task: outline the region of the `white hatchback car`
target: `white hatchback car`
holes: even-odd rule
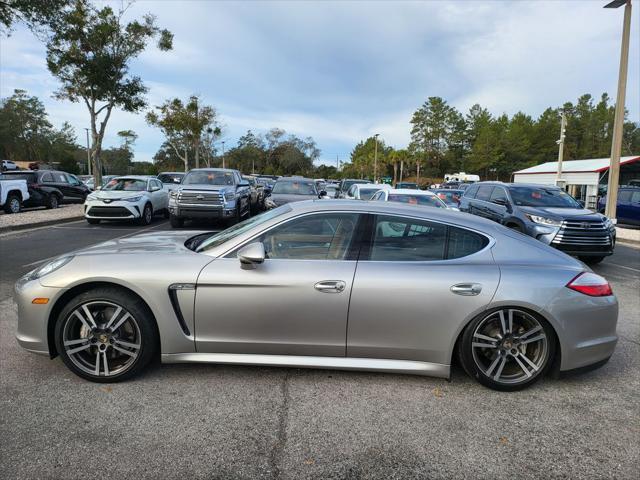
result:
[[[378,191],[372,196],[371,200],[376,201],[385,201],[432,207],[449,209],[454,210],[459,210],[456,208],[449,208],[434,192],[411,189],[387,189]]]
[[[374,184],[370,183],[368,184],[362,183],[364,184],[353,184],[349,189],[346,194],[345,199],[366,200],[370,200],[374,194],[380,191],[390,190],[392,186],[385,184]]]
[[[168,204],[169,200],[168,193],[158,179],[144,176],[122,176],[111,179],[101,190],[92,193],[87,197],[84,207],[84,214],[88,223],[96,224],[103,220],[135,220],[143,225],[149,225],[152,221],[154,214],[161,213],[168,219]]]

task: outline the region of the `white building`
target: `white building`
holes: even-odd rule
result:
[[[607,186],[610,163],[609,157],[599,159],[591,159],[564,161],[562,169],[562,179],[565,183],[565,189],[576,198],[583,200],[588,208],[595,208],[599,190]],[[548,162],[515,172],[514,173],[514,183],[528,183],[550,185],[556,185],[557,169],[558,163],[557,162]],[[620,185],[626,184],[631,180],[640,179],[640,156],[621,157],[620,178]]]

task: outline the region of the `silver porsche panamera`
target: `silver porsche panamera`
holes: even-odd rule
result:
[[[550,370],[565,371],[602,365],[612,354],[616,343],[617,301],[607,281],[578,261],[531,238],[481,218],[447,210],[384,203],[323,200],[287,204],[215,234],[178,231],[151,233],[107,242],[57,258],[24,276],[15,284],[19,314],[17,340],[26,350],[60,358],[75,374],[92,381],[113,382],[129,378],[144,369],[157,354],[166,363],[193,362],[369,370],[449,377],[452,362],[458,360],[468,374],[490,388],[514,391],[530,385]]]

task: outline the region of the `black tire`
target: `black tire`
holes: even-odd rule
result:
[[[241,211],[241,207],[239,203],[239,201],[234,215],[234,216],[229,219],[228,221],[228,225],[234,225],[238,223],[242,220]]]
[[[170,217],[170,213],[168,209],[164,209],[163,214],[163,215],[165,219],[169,219]]]
[[[9,193],[6,200],[4,207],[4,211],[8,214],[12,214],[19,213],[22,209],[22,202],[21,198],[18,194],[14,193]]]
[[[607,256],[580,256],[579,259],[585,263],[589,265],[593,265],[601,263],[606,257]]]
[[[57,194],[50,194],[48,198],[47,199],[47,203],[46,208],[49,209],[54,209],[58,208],[60,203],[60,199]]]
[[[172,228],[182,228],[184,225],[184,218],[179,217],[172,215],[170,215],[170,224]]]
[[[138,222],[139,224],[144,226],[149,225],[152,223],[153,219],[153,209],[151,204],[147,203],[144,207],[143,211],[140,218],[139,217]]]
[[[113,287],[101,287],[80,294],[66,304],[56,319],[55,331],[54,335],[56,348],[66,366],[74,373],[80,377],[90,381],[102,383],[114,383],[130,378],[138,374],[148,365],[158,352],[159,336],[156,324],[151,312],[143,301],[129,292]],[[77,310],[82,311],[82,306],[87,304],[94,305],[109,305],[103,314],[92,312],[97,328],[93,331],[79,325],[79,318],[73,313]],[[116,306],[131,314],[124,324],[111,333],[105,328]],[[103,360],[102,370],[98,367],[98,375],[85,371],[94,354]],[[137,349],[121,347],[130,352],[124,356],[116,347],[122,339],[136,343]],[[74,341],[75,345],[65,347],[64,336],[75,331],[80,338]],[[131,340],[126,335],[126,329],[131,324],[130,330],[137,334]],[[67,353],[76,348],[76,344],[86,348],[80,352]],[[111,355],[112,364],[104,368],[104,361]],[[120,372],[116,373],[117,362],[127,362],[121,368]],[[103,342],[105,351],[103,358],[98,352]],[[122,312],[113,325],[125,316]],[[93,339],[107,337],[106,341]]]
[[[87,222],[92,225],[96,225],[100,223],[100,221],[99,219],[87,218]]]
[[[458,356],[461,364],[468,375],[486,387],[500,391],[518,391],[528,387],[543,377],[552,365],[556,350],[556,336],[554,331],[547,321],[535,314],[524,309],[503,307],[485,312],[474,319],[465,329],[458,345]],[[491,348],[481,348],[477,345],[490,344],[484,337],[477,339],[477,330],[490,322],[495,321],[500,311],[505,312],[510,311],[514,312],[513,323],[516,335],[506,335]],[[533,320],[531,324],[542,327],[536,332],[526,337],[523,332],[518,330],[516,315],[522,315],[522,319]],[[528,353],[529,345],[533,343],[532,338],[545,337],[530,347],[539,350],[539,358],[534,359],[537,368],[533,368],[523,358],[522,349]],[[522,339],[513,345],[511,338],[518,339],[518,335],[522,335]],[[488,367],[485,371],[480,364],[485,359]],[[529,374],[525,374],[520,364],[530,369]],[[490,352],[494,357],[482,357],[486,352]],[[526,340],[528,345],[517,345]],[[516,352],[517,360],[511,352]],[[520,371],[520,377],[515,376]],[[505,372],[503,381],[502,372]]]

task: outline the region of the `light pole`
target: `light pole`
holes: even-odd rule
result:
[[[225,165],[225,141],[222,141],[222,168],[226,168]]]
[[[91,165],[90,152],[89,133],[89,128],[85,128],[86,133],[87,149],[87,174],[91,176]]]
[[[378,140],[379,132],[374,135],[375,144],[374,157],[374,183],[378,183],[377,180],[377,156],[378,144]]]
[[[567,121],[564,111],[560,114],[561,118],[561,124],[560,139],[555,142],[559,145],[558,156],[558,163],[557,172],[556,185],[564,189],[564,182],[562,179],[562,167],[564,148],[566,125]]]
[[[614,122],[610,165],[608,181],[607,200],[605,213],[615,224],[619,181],[621,148],[622,144],[627,76],[630,34],[631,13],[632,9],[631,4],[631,0],[614,0],[603,7],[606,8],[618,8],[625,4],[623,24],[622,40],[617,95]]]

